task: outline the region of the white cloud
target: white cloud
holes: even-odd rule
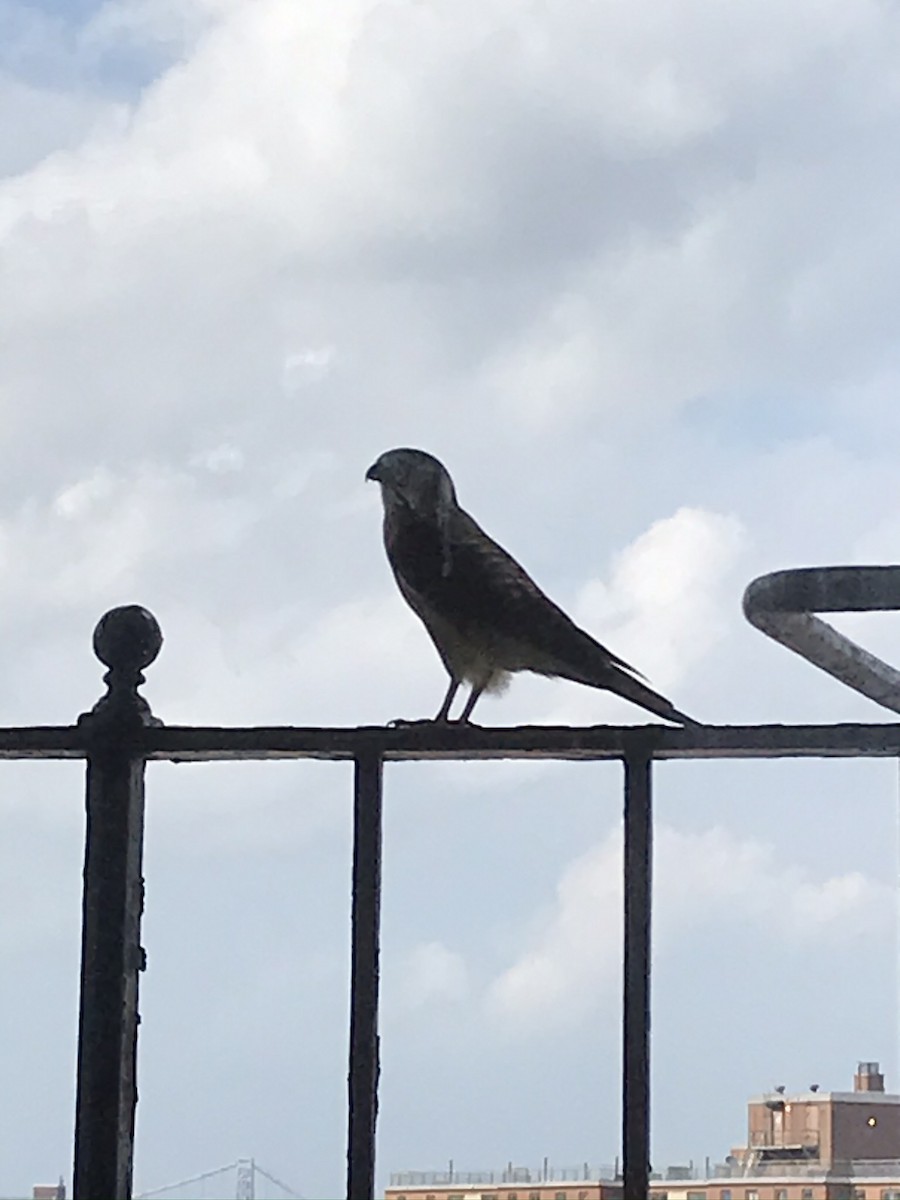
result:
[[[887,924],[892,914],[892,890],[857,871],[824,878],[811,878],[809,871],[781,862],[771,845],[738,836],[719,826],[700,833],[684,833],[662,825],[657,828],[654,867],[654,952],[659,955],[676,952],[683,935],[702,926],[726,925],[729,938],[739,937],[742,923],[782,940],[811,940],[831,948],[851,944],[860,930],[875,923]],[[488,1012],[498,1020],[524,1031],[578,1021],[596,1004],[610,998],[620,981],[622,944],[622,839],[618,830],[569,865],[561,877],[554,902],[536,924],[527,949],[491,983],[487,996]]]
[[[119,53],[126,47],[146,52],[149,47],[164,47],[171,52],[185,54],[195,47],[199,38],[212,27],[216,20],[238,7],[229,0],[104,0],[89,16],[78,35],[78,46],[85,54]]]
[[[69,521],[82,519],[94,512],[98,504],[108,499],[115,490],[116,480],[106,468],[99,468],[89,476],[67,487],[58,495],[53,503],[53,514]]]
[[[242,470],[245,464],[243,453],[238,447],[224,443],[194,455],[189,459],[189,465],[193,467],[200,467],[214,474],[224,474]]]
[[[401,1008],[413,1010],[436,1004],[454,1002],[465,999],[469,990],[468,972],[463,957],[440,942],[432,941],[415,946],[407,955],[400,968],[399,976],[391,985]]]
[[[198,551],[233,549],[241,542],[257,517],[252,504],[242,496],[215,498],[202,494],[188,474],[146,466],[131,476],[117,476],[103,467],[61,490],[48,511],[30,503],[0,526],[7,568],[0,590],[18,602],[45,603],[49,600],[61,606],[81,606],[118,590],[128,590],[164,563],[186,558]]]
[[[309,385],[318,382],[326,376],[332,367],[335,357],[335,348],[332,344],[314,348],[306,348],[288,353],[285,357],[282,369],[282,386],[287,394],[294,394]]]
[[[657,521],[616,557],[610,588],[596,583],[585,586],[579,598],[578,610],[583,619],[606,617],[620,624],[615,637],[625,658],[640,655],[663,685],[681,678],[694,663],[702,660],[722,637],[726,627],[723,615],[725,584],[732,581],[732,571],[743,544],[745,532],[735,517],[684,507],[671,517]]]
[[[407,254],[406,271],[443,269],[448,251],[472,259],[502,238],[531,236],[542,215],[572,196],[578,205],[556,237],[582,232],[575,246],[551,244],[566,261],[577,251],[578,269],[555,282],[558,269],[542,252],[522,268],[549,272],[501,360],[510,379],[503,415],[522,394],[529,409],[558,412],[600,403],[615,409],[650,403],[654,389],[712,384],[728,365],[719,347],[743,290],[722,271],[723,258],[753,249],[726,241],[754,220],[753,204],[778,206],[761,184],[723,195],[698,169],[696,209],[675,218],[685,236],[670,238],[666,207],[679,208],[665,179],[633,178],[635,154],[665,156],[713,135],[765,75],[787,88],[796,57],[814,60],[849,32],[877,47],[880,29],[872,18],[812,20],[812,9],[785,20],[776,6],[736,10],[746,37],[721,70],[719,37],[691,5],[654,30],[622,4],[603,10],[582,2],[539,20],[505,4],[377,7],[353,2],[302,5],[270,1],[216,6],[186,5],[201,21],[189,55],[141,95],[129,121],[87,138],[79,151],[53,157],[5,187],[2,200],[11,232],[9,270],[17,271],[17,311],[66,299],[74,312],[136,275],[191,276],[189,289],[203,292],[203,275],[214,273],[219,287],[236,288],[253,258],[286,264],[298,252],[309,269],[328,256],[336,266],[359,252],[364,271],[390,269],[394,254]],[[124,38],[126,16],[149,38],[150,17],[169,24],[172,5],[143,3],[105,5],[91,27]],[[619,203],[652,237],[629,243],[610,261],[601,216],[612,205],[611,231],[623,235]],[[519,114],[531,115],[539,148],[549,152],[555,138],[567,146],[557,183],[522,137]],[[37,293],[35,267],[48,252],[70,288]],[[565,170],[581,172],[593,162],[596,172],[564,191]],[[659,206],[635,206],[631,190],[660,195]],[[724,221],[717,215],[722,202],[752,206]],[[773,21],[785,38],[775,54],[770,40]],[[78,252],[86,236],[94,243],[89,263]],[[180,243],[177,262],[164,253],[175,235]],[[540,111],[530,112],[533,96],[542,96]]]
[[[725,638],[729,625],[729,611],[734,609],[735,566],[745,543],[745,529],[735,517],[686,507],[658,521],[614,557],[610,582],[593,580],[581,588],[572,615],[600,641],[647,676],[655,688],[665,691],[677,686],[708,660],[711,652]],[[598,697],[586,689],[559,684],[552,709],[544,718],[549,724],[597,721]],[[619,717],[620,701],[610,701],[617,715],[609,719],[631,719],[631,715]]]

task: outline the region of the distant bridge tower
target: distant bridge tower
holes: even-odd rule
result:
[[[252,1158],[248,1160],[239,1160],[237,1164],[236,1181],[236,1200],[255,1200],[255,1162]]]

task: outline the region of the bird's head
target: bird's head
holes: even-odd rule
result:
[[[456,505],[456,495],[451,477],[439,460],[424,451],[406,448],[398,448],[384,452],[367,471],[366,479],[380,483],[385,506],[402,506],[408,508],[418,517],[443,524],[448,514]]]

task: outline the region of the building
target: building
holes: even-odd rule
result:
[[[57,1184],[49,1185],[34,1185],[32,1192],[32,1200],[66,1200],[66,1190],[63,1178],[60,1176]]]
[[[691,1166],[670,1167],[652,1174],[650,1200],[900,1200],[900,1095],[886,1094],[878,1062],[859,1063],[852,1092],[823,1092],[814,1084],[804,1092],[788,1094],[783,1086],[748,1102],[746,1145],[734,1148],[723,1163],[699,1171]],[[623,1189],[615,1167],[553,1169],[546,1161],[538,1169],[508,1166],[495,1172],[410,1172],[392,1175],[385,1200],[620,1200]]]
[[[751,1101],[748,1107],[748,1145],[733,1153],[748,1173],[785,1164],[814,1165],[826,1172],[840,1172],[856,1163],[900,1159],[900,1096],[884,1093],[884,1079],[875,1062],[860,1063],[852,1092],[821,1093],[816,1087],[797,1095],[787,1096],[780,1090]]]

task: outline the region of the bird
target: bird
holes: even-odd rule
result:
[[[366,472],[366,480],[379,483],[384,511],[383,531],[386,554],[401,594],[424,624],[450,677],[449,687],[434,722],[449,722],[451,706],[463,681],[472,687],[457,722],[467,724],[482,693],[503,691],[513,673],[524,671],[565,679],[616,693],[663,719],[685,725],[699,724],[650,687],[636,670],[576,625],[538,586],[512,556],[491,538],[458,503],[455,486],[445,466],[432,454],[413,448],[395,448],[382,453]]]

